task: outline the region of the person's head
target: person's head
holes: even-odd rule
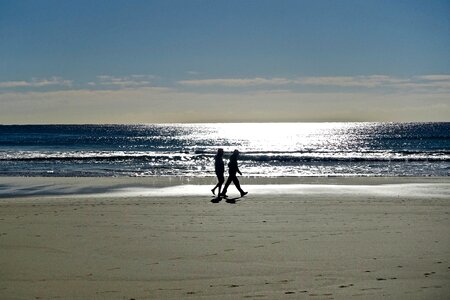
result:
[[[218,148],[217,155],[219,156],[223,156],[224,152],[225,151],[221,148]]]
[[[239,150],[235,149],[233,153],[233,156],[238,157],[239,155]]]

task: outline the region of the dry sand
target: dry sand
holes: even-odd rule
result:
[[[179,179],[13,178],[0,178],[0,299],[324,299],[347,299],[351,297],[363,299],[450,299],[450,178],[376,178],[242,179],[243,187],[251,193],[232,204],[222,201],[214,205],[209,194],[211,178],[191,180]],[[230,197],[236,193],[230,186]]]

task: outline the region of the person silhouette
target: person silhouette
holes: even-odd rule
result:
[[[241,171],[239,169],[237,161],[239,155],[239,151],[236,149],[230,157],[229,159],[228,168],[229,175],[222,192],[219,196],[223,197],[227,197],[226,193],[229,185],[230,185],[232,181],[240,193],[242,198],[244,196],[249,193],[244,191],[243,191],[240,185],[238,178],[237,179],[236,173],[238,173],[242,175]]]
[[[222,148],[219,148],[214,158],[215,160],[215,173],[217,177],[218,181],[218,182],[215,187],[211,190],[214,196],[216,188],[218,188],[218,193],[220,196],[221,192],[221,187],[225,180],[224,177],[224,169],[223,156],[224,152]]]

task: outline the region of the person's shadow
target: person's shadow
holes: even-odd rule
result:
[[[216,197],[212,199],[211,202],[213,203],[217,203],[221,202],[222,198],[223,197]]]
[[[237,204],[235,203],[242,200],[239,199],[243,197],[224,198],[222,197],[216,197],[211,200],[212,203],[216,203],[216,204],[221,202],[222,199],[226,199],[226,201],[224,202],[231,204]]]

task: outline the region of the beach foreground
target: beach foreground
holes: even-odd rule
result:
[[[224,200],[212,204],[210,192],[214,179],[205,178],[187,182],[183,179],[149,179],[49,178],[5,178],[0,179],[0,299],[248,299],[254,298],[267,299],[346,299],[350,297],[365,299],[448,299],[450,292],[450,180],[446,178],[414,178],[270,179],[242,179],[243,186],[250,194],[229,204]],[[238,194],[230,187],[230,198]]]

